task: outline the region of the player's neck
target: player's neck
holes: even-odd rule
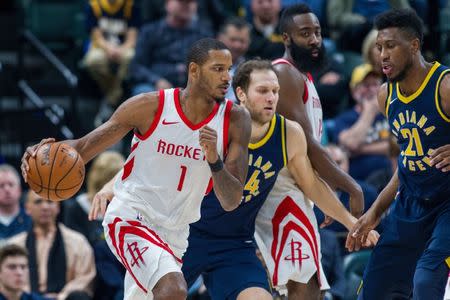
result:
[[[201,122],[211,114],[216,104],[215,100],[211,98],[206,98],[203,91],[196,91],[196,90],[188,86],[180,91],[180,105],[182,110],[184,114],[193,124],[197,124]]]
[[[407,97],[411,95],[417,91],[420,87],[425,79],[431,68],[433,64],[427,63],[421,55],[408,71],[404,79],[398,82],[400,91],[403,96]]]
[[[269,129],[271,123],[270,121],[263,124],[254,120],[252,120],[252,129],[251,134],[250,143],[255,144],[257,143],[265,137]]]

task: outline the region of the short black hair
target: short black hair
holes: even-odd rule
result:
[[[413,9],[406,9],[393,9],[380,14],[376,16],[374,23],[376,29],[380,31],[384,29],[394,27],[398,28],[406,33],[411,36],[419,39],[421,46],[423,42],[423,22]]]
[[[304,4],[295,4],[285,8],[282,13],[279,24],[279,28],[281,33],[283,33],[288,32],[289,28],[289,27],[293,22],[293,18],[294,16],[303,14],[312,13],[311,9],[308,5]]]
[[[244,62],[239,65],[236,70],[232,82],[233,90],[236,94],[237,87],[241,87],[246,93],[250,84],[250,76],[253,71],[258,70],[270,70],[276,72],[270,60],[263,60],[259,58],[255,58]]]
[[[29,258],[28,257],[28,253],[26,249],[25,248],[15,244],[7,244],[0,248],[0,266],[2,265],[5,260],[9,257],[13,257],[20,256]]]
[[[209,50],[228,50],[228,48],[220,41],[216,39],[212,38],[203,38],[193,43],[188,52],[187,57],[187,65],[193,62],[199,65],[203,65],[207,61],[209,57]]]
[[[245,28],[250,28],[251,26],[244,18],[238,17],[232,17],[225,20],[225,21],[220,27],[218,33],[220,34],[224,34],[229,26],[233,26],[237,28],[239,30],[241,30]]]

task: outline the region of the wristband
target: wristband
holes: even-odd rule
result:
[[[220,157],[218,157],[217,161],[213,163],[209,163],[208,161],[208,164],[212,172],[217,172],[223,169],[223,163]]]

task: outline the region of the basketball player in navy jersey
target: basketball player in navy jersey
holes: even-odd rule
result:
[[[280,27],[285,47],[285,52],[282,58],[274,61],[275,70],[278,76],[280,85],[280,99],[277,109],[277,113],[300,124],[303,128],[308,146],[308,156],[314,168],[319,174],[332,188],[341,190],[350,194],[350,212],[358,218],[363,212],[363,194],[360,186],[347,174],[340,169],[320,144],[322,129],[322,107],[310,72],[321,67],[324,61],[324,47],[322,43],[321,28],[319,21],[308,6],[303,4],[297,4],[288,7],[284,10],[280,20]],[[289,280],[287,286],[289,297],[293,299],[316,299],[320,292],[320,279],[315,276],[306,283],[301,283],[297,280]],[[316,223],[315,218],[310,218],[310,223]],[[281,264],[286,264],[291,262],[285,261],[280,261]]]
[[[347,238],[347,248],[358,249],[360,239],[380,222],[382,216],[390,207],[380,241],[373,251],[365,272],[358,299],[407,299],[411,299],[442,300],[450,266],[450,174],[448,170],[449,159],[448,150],[450,142],[450,69],[437,62],[429,63],[422,57],[421,50],[423,39],[423,24],[413,10],[392,10],[377,16],[375,26],[379,31],[376,44],[381,54],[382,69],[388,80],[380,89],[378,99],[380,110],[386,114],[390,124],[392,132],[397,138],[401,151],[398,160],[398,167],[391,180],[368,211],[362,216]]]
[[[185,299],[187,295],[186,283],[181,272],[181,258],[187,247],[189,224],[200,219],[200,204],[209,185],[211,176],[214,190],[224,210],[232,210],[240,204],[247,171],[248,145],[251,128],[250,116],[246,110],[224,99],[230,80],[229,70],[232,64],[231,54],[224,44],[214,39],[202,39],[193,44],[188,54],[188,83],[185,89],[171,89],[139,95],[128,100],[120,106],[106,123],[79,139],[63,141],[76,149],[86,163],[98,154],[116,143],[133,128],[135,135],[131,153],[114,185],[115,197],[109,206],[104,219],[105,237],[112,251],[127,270],[125,278],[125,299]],[[53,139],[44,139],[40,144],[28,148],[22,159],[22,171],[25,181],[29,157],[35,155],[39,145]]]

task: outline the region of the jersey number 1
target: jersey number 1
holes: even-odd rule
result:
[[[183,165],[180,166],[181,170],[181,173],[178,185],[177,190],[180,191],[182,190],[184,182],[186,175],[187,167]]]

